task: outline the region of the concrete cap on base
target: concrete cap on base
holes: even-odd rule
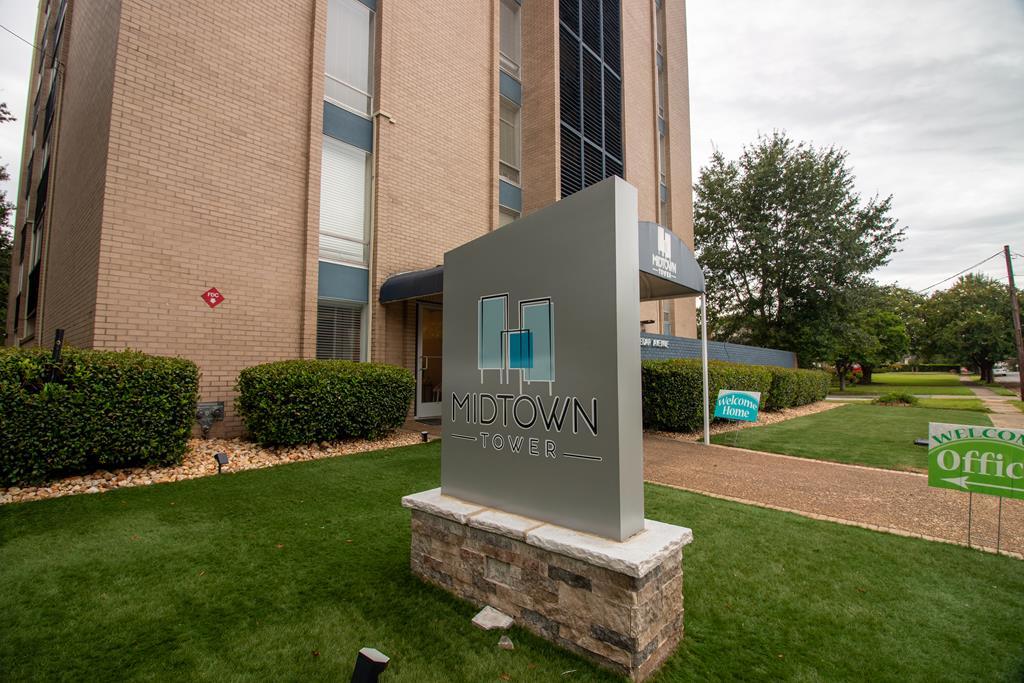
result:
[[[439,488],[405,496],[402,500],[403,506],[486,531],[506,536],[543,549],[637,578],[641,578],[693,540],[692,529],[645,519],[643,530],[623,542],[619,542],[480,505],[442,494]]]

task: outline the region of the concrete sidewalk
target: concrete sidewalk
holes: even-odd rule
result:
[[[970,388],[977,398],[981,399],[990,410],[990,418],[994,426],[1018,429],[1024,429],[1024,413],[1011,403],[1016,397],[1001,396],[988,388],[974,382],[961,380],[962,384]]]
[[[645,479],[650,482],[750,504],[793,512],[801,515],[893,533],[966,545],[969,494],[928,487],[926,475],[834,463],[719,446],[677,441],[669,438],[644,435]],[[986,495],[973,496],[971,544],[993,550],[996,546],[998,498]],[[1024,500],[1003,499],[1001,548],[1024,559]]]

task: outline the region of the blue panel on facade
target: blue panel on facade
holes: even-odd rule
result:
[[[375,11],[377,7],[377,3],[376,0],[358,0],[363,4],[371,10]]]
[[[325,101],[323,115],[323,133],[343,142],[354,146],[372,153],[373,126],[371,121],[354,113]]]
[[[366,269],[319,261],[318,297],[336,299],[364,303],[368,301],[368,273]]]
[[[499,179],[499,204],[504,207],[520,212],[522,211],[522,192],[520,188],[505,181]]]
[[[500,81],[500,94],[511,101],[521,105],[522,99],[522,87],[519,81],[514,78],[503,71],[499,71]]]

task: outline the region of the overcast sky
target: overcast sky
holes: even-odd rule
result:
[[[894,214],[908,229],[902,251],[876,277],[920,290],[991,255],[1005,244],[1024,254],[1024,0],[879,0],[848,2],[816,2],[809,0],[688,0],[693,165],[696,173],[717,146],[728,159],[738,157],[743,145],[774,129],[785,129],[793,139],[846,148],[862,196],[893,194]],[[1006,277],[1002,259],[991,261],[980,271]],[[1024,258],[1015,261],[1018,285],[1024,284]]]
[[[688,20],[694,177],[716,146],[730,159],[759,134],[783,128],[793,139],[846,148],[862,195],[894,195],[894,214],[908,229],[902,251],[876,277],[919,290],[981,260],[1007,244],[1024,254],[1024,0],[884,0],[833,2],[806,0],[688,0]],[[12,178],[7,195],[15,195],[32,48],[0,30],[0,101],[5,101],[19,122],[0,126],[0,163],[7,163]],[[31,0],[0,0],[0,24],[28,39],[33,35],[36,3]],[[1001,261],[992,260],[980,271],[995,275],[1005,272]],[[1018,259],[1014,267],[1024,276],[1024,259]]]

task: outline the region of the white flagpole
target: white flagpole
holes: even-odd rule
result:
[[[702,359],[703,381],[703,402],[704,444],[709,446],[709,424],[710,420],[709,407],[709,389],[708,366],[707,337],[707,313],[706,309],[707,305],[706,293],[701,293],[701,343]]]

